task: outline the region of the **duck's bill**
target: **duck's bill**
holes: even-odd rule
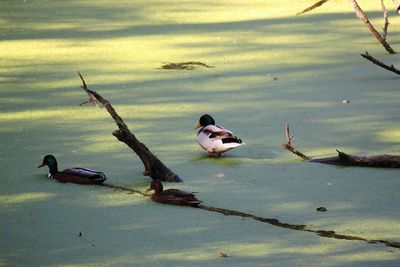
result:
[[[200,123],[197,123],[194,128],[195,129],[197,129],[201,127]]]
[[[148,188],[148,190],[147,188],[145,192],[150,194],[154,193],[154,190],[150,188]]]
[[[40,168],[46,165],[43,163],[42,163],[38,165],[37,168]]]

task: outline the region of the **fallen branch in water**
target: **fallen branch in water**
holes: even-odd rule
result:
[[[222,214],[226,216],[238,216],[244,218],[249,218],[265,223],[282,228],[294,230],[299,231],[308,232],[316,234],[322,237],[338,239],[344,240],[363,241],[372,244],[380,243],[386,245],[386,246],[400,249],[400,242],[398,242],[383,240],[368,239],[356,236],[347,235],[339,234],[334,231],[320,230],[310,229],[306,227],[308,225],[283,223],[277,219],[271,218],[262,217],[238,211],[228,209],[212,207],[211,206],[199,205],[197,208],[205,210]]]
[[[366,156],[360,156],[348,154],[338,150],[335,151],[339,152],[337,156],[325,158],[317,159],[312,159],[311,162],[330,164],[349,166],[374,167],[385,168],[400,168],[400,156],[396,155],[388,155]]]
[[[114,131],[113,134],[117,139],[127,145],[137,154],[144,164],[145,170],[143,174],[150,177],[155,180],[158,180],[172,182],[180,182],[182,181],[179,176],[174,173],[159,160],[144,144],[139,141],[136,137],[128,128],[128,127],[112,106],[110,102],[95,91],[88,89],[88,88],[81,74],[78,71],[78,74],[81,79],[83,84],[81,87],[83,89],[89,94],[93,95],[97,101],[103,105],[107,110],[117,125],[119,129]]]
[[[125,187],[121,186],[114,185],[106,183],[101,184],[99,185],[102,186],[113,189],[118,190],[125,191],[129,193],[127,194],[139,194],[145,197],[149,196],[149,195],[145,193],[138,190]]]
[[[389,66],[373,57],[366,51],[364,54],[360,54],[361,56],[375,64],[383,68],[393,72],[399,75],[400,75],[400,70],[396,69],[393,65],[393,64]]]
[[[207,211],[221,214],[225,216],[235,216],[243,218],[247,218],[255,220],[260,222],[265,223],[278,227],[291,230],[313,233],[321,237],[330,238],[353,241],[361,241],[373,244],[381,243],[387,246],[400,249],[400,242],[391,241],[374,239],[368,239],[361,237],[349,235],[339,234],[334,231],[330,230],[319,230],[307,228],[307,225],[301,224],[293,224],[281,222],[280,220],[273,218],[263,217],[239,211],[228,209],[209,206],[204,205],[200,205],[192,208],[200,209]],[[116,186],[108,184],[104,184],[100,186],[102,186],[118,190],[125,191],[129,193],[135,193],[140,194],[145,197],[150,196],[140,191],[120,186]]]
[[[285,148],[284,149],[288,150],[294,154],[298,156],[304,160],[310,160],[311,158],[302,153],[296,149],[292,146],[292,139],[295,137],[290,134],[289,124],[286,123],[285,125],[285,129],[286,139],[287,143],[281,145]]]
[[[290,135],[289,129],[289,125],[287,123],[285,126],[286,137],[287,139],[287,144],[283,144],[283,147],[304,160],[311,162],[319,163],[340,165],[351,166],[371,167],[388,168],[400,168],[400,155],[389,155],[367,156],[360,156],[347,154],[341,151],[337,150],[338,154],[337,156],[324,158],[314,159],[305,155],[293,147],[291,143],[293,136]]]

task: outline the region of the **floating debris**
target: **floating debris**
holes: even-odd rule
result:
[[[213,67],[201,62],[183,62],[179,63],[168,63],[160,67],[163,69],[180,69],[191,70],[195,69],[196,66],[200,66],[208,68],[213,68]]]
[[[219,255],[220,257],[224,257],[224,258],[228,257],[228,254],[224,252],[220,252]]]
[[[216,173],[218,174],[214,174],[213,176],[219,178],[224,178],[225,176],[225,174],[223,173]]]

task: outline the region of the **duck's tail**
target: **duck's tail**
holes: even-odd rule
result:
[[[222,139],[222,143],[228,145],[233,145],[231,146],[236,147],[245,144],[242,141],[242,140],[235,136],[231,136],[233,137],[227,137]]]

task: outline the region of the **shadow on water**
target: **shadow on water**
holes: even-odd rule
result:
[[[0,187],[2,206],[0,213],[2,218],[0,265],[65,265],[65,264],[149,265],[287,265],[305,264],[302,259],[325,259],[344,265],[394,265],[398,259],[382,254],[381,258],[366,257],[371,252],[362,245],[330,243],[324,246],[319,239],[261,227],[246,220],[229,219],[219,215],[199,214],[197,210],[158,205],[133,194],[127,195],[112,188],[82,187],[48,182],[42,172],[35,170],[44,154],[58,154],[64,167],[77,164],[110,172],[113,183],[144,187],[143,164],[129,149],[115,140],[111,133],[116,128],[104,109],[77,106],[87,96],[79,89],[80,81],[75,70],[80,69],[90,88],[96,89],[110,101],[140,140],[179,175],[178,166],[190,179],[183,186],[189,185],[197,173],[211,167],[213,172],[221,173],[221,167],[231,168],[229,175],[236,174],[237,166],[245,169],[237,175],[248,172],[261,184],[249,188],[255,191],[259,187],[256,196],[244,186],[242,196],[204,186],[204,195],[209,202],[223,202],[223,197],[241,198],[239,206],[247,200],[251,208],[263,210],[271,200],[291,207],[274,210],[274,216],[302,211],[296,204],[302,200],[315,203],[308,197],[319,189],[327,195],[341,194],[344,189],[347,197],[364,184],[351,185],[345,178],[363,180],[332,167],[300,167],[295,164],[276,166],[271,161],[285,152],[279,146],[284,121],[295,122],[296,148],[332,148],[332,153],[339,144],[348,148],[369,150],[396,147],[398,142],[381,140],[374,135],[384,125],[392,125],[395,113],[367,112],[384,108],[398,109],[393,76],[371,72],[360,66],[349,55],[354,51],[343,53],[331,44],[370,38],[353,14],[314,14],[307,16],[192,23],[146,20],[146,14],[152,14],[147,3],[126,1],[111,4],[99,1],[3,1],[0,4],[2,43],[63,41],[45,56],[18,51],[6,55],[1,73],[0,108],[2,186]],[[155,69],[164,58],[157,59],[154,65],[144,70],[130,62],[126,69],[110,69],[107,64],[113,64],[113,57],[100,62],[94,58],[85,58],[86,50],[68,58],[59,57],[61,52],[72,48],[92,49],[93,41],[154,37],[168,39],[171,37],[210,35],[214,37],[229,35],[242,36],[238,44],[216,41],[186,42],[180,39],[167,45],[178,50],[177,57],[218,57],[215,69],[186,72],[168,72]],[[193,123],[203,111],[217,113],[224,125],[235,130],[250,145],[228,153],[220,158],[210,159],[195,143],[195,133],[192,131]],[[352,219],[351,214],[365,212],[364,217],[372,216],[370,203],[354,202],[356,207],[344,208],[329,218],[332,220],[339,218],[346,228]],[[248,182],[232,176],[224,181],[228,189]],[[226,262],[218,261],[218,253],[226,249],[233,252]],[[366,72],[347,79],[344,74],[353,67]],[[180,14],[197,1],[174,7]],[[181,55],[180,50],[206,48],[204,51]],[[348,93],[352,97],[350,105],[344,106],[341,102]],[[366,186],[372,199],[384,198]],[[381,17],[380,11],[367,14],[373,19]],[[313,55],[315,50],[327,51],[322,57]],[[332,179],[343,183],[326,186]],[[251,174],[256,161],[259,173]],[[158,3],[162,8],[172,8],[167,3]],[[232,59],[239,54],[251,59]],[[398,212],[384,218],[397,219]],[[210,1],[201,13],[213,7]],[[340,28],[331,25],[340,20]],[[295,220],[309,220],[301,215]],[[371,171],[376,178],[383,174]],[[295,34],[297,39],[284,39]],[[286,171],[296,165],[296,171]],[[386,193],[395,187],[384,188]],[[355,79],[362,85],[353,85]],[[257,40],[247,36],[257,35]],[[396,204],[394,196],[390,205]]]

